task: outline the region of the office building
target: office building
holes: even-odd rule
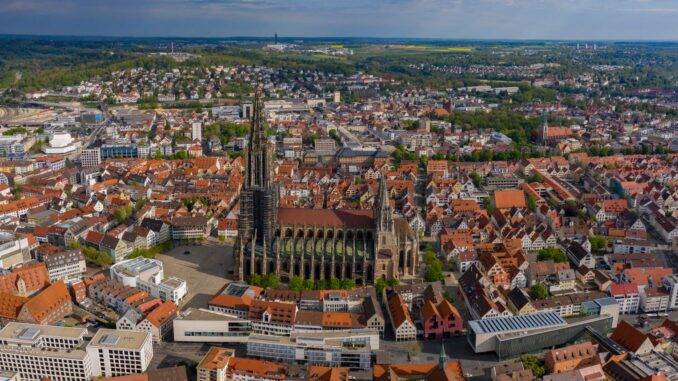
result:
[[[111,278],[126,286],[135,287],[148,293],[165,301],[171,301],[177,304],[184,298],[187,293],[187,284],[184,280],[174,277],[164,278],[163,266],[161,261],[154,259],[138,257],[117,263],[110,268]]]
[[[367,370],[371,368],[372,352],[379,349],[379,333],[372,330],[356,330],[352,331],[293,332],[289,337],[262,335],[251,335],[247,342],[247,355],[253,357],[293,363],[297,363]]]
[[[594,330],[598,332],[607,332],[611,327],[613,318],[609,315],[589,316],[573,320],[568,323],[556,312],[542,312],[538,313],[516,316],[488,318],[469,322],[468,341],[475,353],[494,352],[501,358],[515,356],[523,353],[536,351],[564,344],[573,340],[588,330]]]
[[[93,167],[98,166],[101,162],[102,158],[101,157],[101,150],[99,146],[94,148],[88,148],[83,150],[80,157],[81,163],[83,167]]]
[[[102,145],[100,151],[101,159],[116,158],[134,158],[138,157],[138,148],[136,144],[126,143],[114,143],[112,144],[106,144]]]
[[[200,342],[223,343],[242,343],[247,341],[252,330],[251,322],[245,319],[219,312],[202,309],[189,308],[181,313],[173,322],[174,341],[181,342]]]
[[[89,343],[86,348],[87,353],[91,358],[96,360],[92,362],[93,374],[108,377],[125,375],[144,372],[148,367],[153,356],[152,336],[149,332],[106,329],[100,328]]]
[[[97,375],[94,362],[98,361],[98,357],[90,355],[83,347],[87,333],[87,329],[61,327],[10,322],[0,331],[0,369],[21,373],[21,380],[40,380],[48,376],[51,380],[70,381],[83,381],[88,380]]]

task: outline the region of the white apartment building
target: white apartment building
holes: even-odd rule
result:
[[[191,139],[201,141],[202,139],[202,122],[197,121],[199,122],[192,122],[191,127]]]
[[[93,373],[98,376],[112,377],[144,372],[148,367],[153,356],[152,338],[150,332],[134,331],[122,331],[111,329],[99,329],[86,348],[87,353],[93,360]]]
[[[99,147],[94,148],[83,149],[80,157],[81,163],[83,167],[94,167],[98,166],[101,162],[101,152]]]
[[[84,256],[80,250],[70,250],[67,251],[49,254],[44,257],[44,262],[47,268],[49,276],[51,282],[62,280],[67,283],[73,282],[81,279],[86,270],[86,262]]]
[[[619,310],[621,314],[626,314],[637,313],[640,305],[640,294],[638,285],[629,283],[624,283],[620,284],[612,284],[610,287],[610,295],[616,299],[619,306]]]
[[[669,308],[670,298],[671,294],[655,287],[644,287],[640,290],[639,297],[639,305],[643,312],[647,313],[652,312],[666,312]]]
[[[61,327],[10,322],[0,332],[0,369],[8,370],[20,373],[22,380],[40,380],[46,377],[54,380],[67,381],[84,381],[98,375],[94,370],[97,359],[81,348],[85,341],[86,329]]]

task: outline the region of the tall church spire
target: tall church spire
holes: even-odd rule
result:
[[[238,250],[237,263],[239,280],[244,280],[251,274],[266,274],[268,270],[268,256],[272,249],[272,243],[274,230],[277,219],[278,197],[278,189],[271,179],[273,164],[273,150],[269,145],[265,136],[262,94],[261,89],[257,88],[255,92],[246,158],[245,180],[239,197],[240,209],[238,220],[238,239],[237,244]],[[245,253],[248,249],[250,253],[248,264],[245,263]],[[255,261],[255,257],[261,258],[259,262]]]
[[[257,88],[255,92],[255,96],[253,104],[253,108],[247,153],[247,170],[245,182],[245,187],[265,187],[269,184],[270,170],[270,163],[264,125],[263,108],[261,89]]]
[[[379,209],[377,209],[378,225],[379,229],[384,230],[391,230],[393,224],[392,215],[392,211],[390,205],[387,187],[384,175],[381,175],[379,179],[379,185],[377,199],[377,205],[374,206]]]

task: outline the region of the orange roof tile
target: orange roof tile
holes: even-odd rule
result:
[[[51,314],[53,310],[60,308],[64,303],[71,303],[69,291],[67,287],[63,281],[58,281],[48,287],[25,303],[21,310],[26,309],[36,322],[41,322]]]
[[[177,306],[171,301],[166,301],[159,305],[150,312],[146,317],[149,322],[156,327],[160,327],[162,324],[176,316],[177,312]]]
[[[0,292],[0,318],[7,319],[16,319],[22,306],[25,304],[28,299],[24,297],[18,296],[8,293]]]
[[[508,209],[514,207],[527,207],[525,196],[523,190],[511,189],[507,189],[505,190],[499,190],[494,193],[495,207],[499,209]]]

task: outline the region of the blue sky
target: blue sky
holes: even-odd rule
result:
[[[509,39],[573,39],[678,40],[678,0],[241,0],[0,0],[0,33],[19,34],[95,35],[108,36],[184,36],[189,37],[270,36],[277,32],[281,36],[338,36]]]

